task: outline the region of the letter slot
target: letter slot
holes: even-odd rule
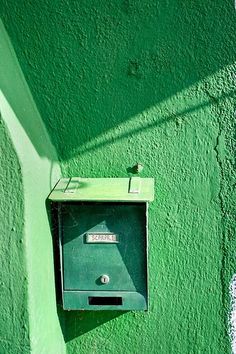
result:
[[[89,300],[89,305],[106,306],[112,305],[119,306],[117,305],[122,305],[122,297],[101,297],[103,296],[97,297],[96,296],[92,296],[88,298]]]

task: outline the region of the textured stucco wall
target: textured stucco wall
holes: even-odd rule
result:
[[[134,353],[183,354],[198,353],[221,354],[230,353],[229,319],[230,305],[229,286],[235,271],[235,178],[234,174],[235,128],[235,47],[236,16],[233,2],[224,0],[208,1],[119,0],[115,1],[64,1],[24,2],[20,5],[12,0],[1,0],[3,20],[32,94],[58,154],[64,176],[127,176],[127,168],[140,160],[145,166],[142,175],[156,177],[156,200],[150,207],[150,311],[146,313],[87,313],[58,311],[68,353]]]
[[[29,339],[28,310],[26,305],[27,293],[26,274],[24,252],[24,246],[22,237],[23,229],[23,198],[22,183],[19,163],[15,152],[5,128],[2,119],[0,121],[0,140],[1,138],[0,151],[1,156],[0,163],[0,189],[1,193],[0,204],[1,228],[1,235],[0,258],[1,267],[0,288],[0,310],[1,314],[0,319],[0,352],[5,353],[17,352],[24,353],[29,353]],[[14,213],[8,211],[14,209]]]
[[[7,34],[0,21],[0,111],[1,117],[0,124],[0,149],[1,155],[0,164],[1,168],[0,181],[1,196],[0,201],[1,235],[2,242],[0,248],[1,262],[0,287],[1,285],[0,348],[0,354],[23,353],[53,353],[64,354],[65,346],[57,314],[54,281],[52,240],[45,203],[47,197],[52,187],[60,176],[55,150],[50,142],[46,131],[28,88]]]

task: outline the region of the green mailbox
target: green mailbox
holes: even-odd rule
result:
[[[134,177],[132,178],[65,178],[61,179],[50,194],[49,199],[58,206],[58,221],[63,309],[68,310],[147,310],[148,305],[147,266],[147,237],[148,227],[147,220],[148,202],[153,200],[154,194],[154,179]]]

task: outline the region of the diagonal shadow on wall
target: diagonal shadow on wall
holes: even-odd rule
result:
[[[15,49],[18,58],[41,115],[61,160],[66,160],[83,152],[80,147],[116,126],[145,110],[163,101],[235,61],[236,53],[233,37],[236,29],[235,13],[233,4],[218,0],[218,4],[213,9],[210,3],[202,0],[196,3],[175,0],[170,3],[161,1],[140,1],[124,0],[113,2],[102,2],[95,4],[91,1],[85,1],[69,4],[65,1],[58,3],[56,9],[54,3],[39,4],[35,2],[24,4],[20,7],[14,6],[14,0],[2,1],[2,17]],[[8,95],[14,109],[14,99]]]
[[[81,153],[85,144],[91,142],[92,149],[97,149],[110,140],[106,140],[100,144],[93,143],[94,139],[149,108],[164,101],[235,61],[236,48],[233,43],[236,24],[233,4],[218,0],[218,5],[212,9],[211,3],[201,0],[196,3],[175,0],[170,3],[161,1],[134,1],[100,2],[95,5],[92,1],[82,1],[69,5],[67,1],[63,1],[55,7],[55,3],[24,3],[17,7],[14,0],[2,0],[2,17],[33,96],[60,160],[67,160]],[[105,322],[116,317],[118,313],[63,313],[59,307],[58,311],[66,341],[84,333]],[[48,154],[37,134],[37,128],[31,124],[30,118],[26,124],[24,109],[21,105],[21,100],[16,100],[13,93],[3,86],[2,90],[15,112],[22,112],[16,115],[41,157]],[[191,111],[187,109],[180,112],[175,112],[146,125],[145,129],[150,129],[159,124],[163,124]],[[192,110],[200,109],[203,105],[196,105]],[[136,134],[140,129],[134,129],[131,134]],[[77,324],[83,321],[83,328]],[[218,100],[226,98],[223,94]],[[131,133],[127,131],[122,137]],[[232,98],[232,92],[227,95]]]

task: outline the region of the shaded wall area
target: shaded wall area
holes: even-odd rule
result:
[[[155,106],[234,61],[234,37],[235,23],[233,4],[218,0],[213,4],[202,0],[189,3],[183,0],[175,0],[170,3],[163,1],[120,0],[116,1],[100,1],[82,0],[78,2],[66,1],[23,2],[18,7],[13,0],[1,0],[2,17],[38,108],[60,158],[66,160],[87,150],[87,144],[96,145],[97,137],[151,107]],[[170,115],[176,112],[174,104],[167,109]],[[142,117],[143,126],[148,120]],[[161,110],[161,116],[168,112]]]
[[[33,96],[59,157],[64,176],[108,177],[127,176],[127,169],[138,160],[145,165],[142,176],[154,176],[156,181],[156,200],[150,207],[150,258],[149,262],[150,282],[150,311],[146,313],[88,313],[58,311],[68,353],[140,353],[181,354],[198,353],[221,354],[230,353],[228,314],[230,309],[229,284],[235,269],[235,194],[234,157],[235,145],[235,66],[236,50],[234,39],[236,23],[233,3],[217,0],[213,3],[204,1],[135,1],[129,0],[107,1],[64,1],[24,2],[18,7],[13,0],[2,0],[2,17]],[[35,147],[43,157],[48,153]],[[27,133],[31,140],[34,134]]]

